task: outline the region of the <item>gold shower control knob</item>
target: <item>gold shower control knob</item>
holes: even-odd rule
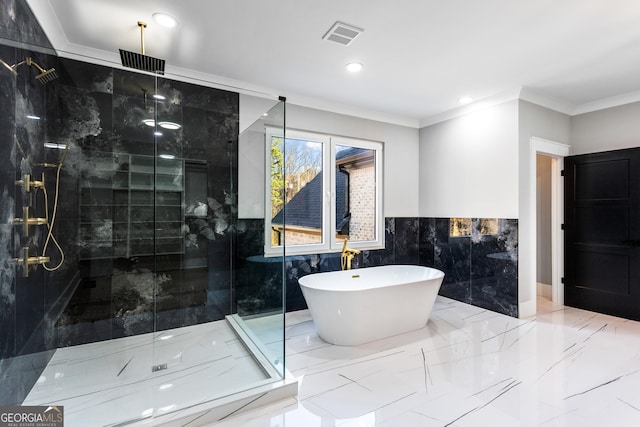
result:
[[[29,226],[36,225],[44,225],[48,223],[47,218],[29,218],[29,207],[23,207],[23,217],[21,218],[17,217],[9,220],[11,224],[23,224],[23,235],[28,237],[29,233]]]
[[[14,183],[19,186],[22,186],[26,192],[30,192],[31,188],[44,188],[44,173],[42,176],[41,181],[33,180],[29,174],[24,174],[22,180],[18,180]]]
[[[8,260],[8,263],[12,265],[21,265],[23,268],[23,277],[29,277],[29,268],[34,265],[39,265],[47,263],[50,261],[50,257],[45,256],[41,256],[29,257],[29,247],[23,247],[23,254],[22,258],[15,258]]]

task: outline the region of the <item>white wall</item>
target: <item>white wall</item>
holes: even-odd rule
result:
[[[420,129],[420,217],[475,217],[518,218],[518,102],[515,100],[476,111],[459,117]]]
[[[531,137],[535,137],[566,144],[570,139],[571,122],[569,116],[522,100],[512,100],[499,105],[476,111],[460,117],[420,129],[420,217],[484,217],[517,218],[519,226],[519,287],[518,291],[521,315],[535,314],[535,281],[535,224],[529,209],[533,207],[531,200],[531,183],[530,172],[535,178],[535,152],[532,157],[530,146]]]
[[[531,139],[534,137],[563,144],[568,144],[570,140],[571,128],[571,121],[568,115],[551,110],[529,102],[519,100],[519,118],[518,122],[520,151],[519,156],[519,220],[518,224],[519,232],[518,294],[519,298],[519,313],[522,318],[536,313],[536,259],[535,210],[532,205],[535,201],[535,186],[531,181],[535,174],[535,155],[531,150]]]
[[[571,155],[590,153],[636,147],[640,147],[640,101],[620,106],[574,116],[571,119]]]
[[[419,217],[418,201],[419,193],[419,133],[418,129],[298,106],[286,103],[286,128],[295,129],[384,142],[384,197],[383,208],[385,217]],[[262,112],[272,104],[262,99],[240,93],[240,127],[245,130],[239,141],[239,175],[238,190],[239,218],[264,218],[264,139],[259,129],[247,129],[251,121],[260,118]]]

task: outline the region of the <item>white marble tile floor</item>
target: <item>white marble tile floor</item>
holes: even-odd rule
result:
[[[516,319],[438,296],[428,325],[420,330],[354,347],[344,347],[327,344],[316,335],[310,315],[307,310],[287,314],[286,339],[286,367],[299,381],[299,395],[209,425],[219,427],[424,427],[533,426],[560,427],[639,426],[640,419],[640,322],[554,305],[546,299],[539,299],[537,317]]]
[[[138,419],[156,417],[199,403],[212,401],[228,394],[246,389],[250,385],[266,381],[270,378],[242,344],[230,326],[224,320],[171,330],[58,349],[25,400],[22,405],[63,405],[65,410],[65,425],[83,427],[117,425],[128,423]],[[159,365],[164,368],[152,373],[152,365]]]

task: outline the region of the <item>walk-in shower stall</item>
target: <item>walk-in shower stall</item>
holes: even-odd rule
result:
[[[18,36],[0,45],[0,96],[3,100],[0,121],[0,359],[0,405],[62,406],[67,426],[122,425],[147,419],[157,423],[202,415],[203,409],[218,408],[208,415],[213,421],[260,402],[279,385],[291,389],[292,382],[285,380],[283,278],[282,257],[256,264],[253,260],[263,251],[263,221],[238,218],[239,93],[180,81],[176,76],[136,72],[58,57],[44,42],[28,44]],[[284,128],[284,102],[274,99],[272,111],[256,115],[257,123],[246,128],[254,139],[267,126]]]

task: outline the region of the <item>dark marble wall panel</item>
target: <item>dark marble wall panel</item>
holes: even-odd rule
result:
[[[435,234],[434,267],[445,272],[445,276],[441,288],[441,294],[462,301],[470,301],[471,245],[471,237],[453,237],[449,235],[449,218],[435,218]]]
[[[28,47],[45,49],[54,54],[53,48],[48,38],[40,26],[25,0],[3,0],[0,10],[0,39],[6,39],[6,43],[14,42],[23,47]]]
[[[39,181],[44,174],[48,190],[53,191],[51,171],[38,164],[47,161],[47,153],[43,143],[47,140],[50,85],[44,86],[35,80],[34,68],[24,64],[16,67],[14,74],[4,66],[0,67],[0,212],[0,387],[6,393],[0,393],[0,404],[19,404],[40,374],[39,367],[49,359],[44,350],[54,341],[48,317],[56,308],[55,301],[59,300],[60,283],[46,276],[41,269],[30,271],[29,277],[24,277],[22,267],[10,266],[9,261],[23,255],[23,248],[28,247],[30,256],[41,255],[46,233],[43,226],[33,226],[25,236],[20,226],[9,224],[13,218],[22,217],[23,206],[29,206],[31,217],[43,217],[45,213],[42,191],[33,189],[28,192],[14,183],[28,173]],[[47,69],[55,65],[57,60],[46,37],[23,0],[7,0],[0,9],[0,60],[10,66],[30,57]],[[27,359],[23,356],[30,353],[44,356]],[[56,254],[47,253],[55,263]]]
[[[46,349],[120,337],[221,319],[235,308],[233,300],[234,268],[236,262],[238,94],[154,77],[1,46],[0,53],[12,58],[33,56],[47,68],[55,65],[60,78],[44,87],[29,73],[0,75],[0,92],[8,95],[1,127],[7,141],[23,141],[7,144],[0,161],[10,162],[0,172],[0,188],[3,192],[2,251],[1,325],[8,333],[0,335],[1,358]],[[55,232],[65,253],[65,262],[57,272],[44,272],[40,267],[27,279],[15,276],[19,270],[5,264],[24,244],[15,227],[6,225],[26,199],[12,183],[36,163],[58,163],[62,150],[44,150],[44,141],[71,145],[60,173],[60,194]],[[186,206],[183,184],[186,174],[195,170],[190,179],[202,181],[196,186],[202,190],[193,206]],[[163,135],[154,135],[154,128],[142,123],[147,118],[181,123],[181,130],[160,129]],[[30,236],[34,247],[43,247],[43,232]],[[179,159],[168,166],[158,155],[172,155]],[[36,123],[25,118],[27,113],[44,118]],[[33,215],[45,216],[40,202]],[[166,99],[153,98],[156,88]],[[51,251],[52,261],[57,262],[59,255]],[[55,172],[55,168],[45,169],[45,173]]]
[[[385,249],[365,251],[355,257],[352,264],[353,268],[359,268],[393,264],[415,264],[438,268],[446,273],[440,292],[441,295],[494,311],[517,317],[517,239],[518,221],[513,219],[499,219],[499,232],[493,235],[480,234],[480,219],[472,219],[473,231],[470,236],[451,237],[449,218],[385,218]],[[237,291],[244,296],[238,300],[251,301],[251,307],[238,310],[246,314],[272,311],[280,307],[281,294],[278,287],[281,274],[279,259],[271,259],[272,270],[257,266],[270,260],[261,256],[264,230],[262,220],[241,220],[245,231],[238,234],[240,248],[249,248],[238,259],[252,257],[254,265],[246,269],[252,274],[239,275]],[[340,270],[340,254],[334,253],[286,257],[286,311],[305,309],[306,305],[297,282],[300,277],[314,273]],[[268,301],[268,295],[274,295],[276,300]]]
[[[436,228],[435,224],[436,220],[435,218],[419,218],[419,265],[434,267],[435,261],[435,250]]]
[[[440,294],[457,300],[515,317],[518,315],[517,278],[517,220],[509,219],[498,219],[499,225],[497,234],[481,234],[480,219],[472,219],[472,235],[460,237],[450,236],[449,218],[425,218],[423,230],[426,234],[421,236],[421,264],[432,265],[446,273],[441,287]],[[433,265],[429,262],[433,250]],[[430,232],[432,223],[434,232]]]
[[[419,234],[420,227],[419,226],[420,221],[419,218],[396,218],[394,245],[394,264],[405,264],[414,265],[419,264],[419,243],[420,239]]]
[[[16,104],[16,80],[12,74],[0,70],[0,96],[2,100],[0,104],[0,174],[0,194],[2,202],[0,209],[0,359],[15,353],[15,326],[16,310],[15,303],[16,293],[14,277],[16,272],[13,267],[6,264],[6,260],[14,257],[14,249],[13,240],[15,227],[9,224],[11,218],[15,217],[16,187],[14,183],[17,166],[16,161],[18,148],[14,141],[16,122],[15,118]],[[15,59],[17,49],[4,46],[0,46],[0,58],[12,63]]]

